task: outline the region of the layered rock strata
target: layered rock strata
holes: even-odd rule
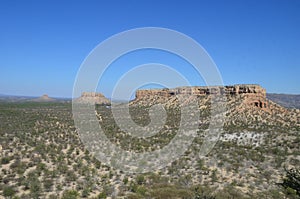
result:
[[[197,97],[198,96],[221,95],[225,95],[231,97],[239,97],[243,98],[243,102],[251,106],[262,108],[267,108],[266,91],[265,89],[258,85],[252,84],[240,84],[242,85],[222,86],[201,86],[183,87],[179,87],[170,89],[166,88],[161,89],[157,89],[137,90],[136,93],[136,97],[134,101],[139,101],[155,99],[159,99],[160,103],[162,101],[168,100],[175,96],[185,95]]]

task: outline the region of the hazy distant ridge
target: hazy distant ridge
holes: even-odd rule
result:
[[[300,109],[300,95],[285,94],[281,94],[267,93],[267,98],[272,101],[284,107],[289,108],[295,108]]]

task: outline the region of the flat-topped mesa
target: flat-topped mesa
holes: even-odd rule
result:
[[[169,89],[167,88],[159,89],[155,89],[137,90],[136,93],[136,99],[141,98],[146,96],[155,95],[161,96],[164,97],[169,97],[175,95],[185,94],[201,96],[209,95],[214,94],[237,95],[242,94],[251,94],[260,95],[260,96],[265,98],[266,96],[266,90],[258,85],[235,85],[231,86],[201,86],[181,87]]]
[[[80,97],[76,99],[76,102],[80,103],[97,104],[110,104],[110,100],[106,98],[103,94],[94,92],[83,92]]]
[[[157,89],[137,90],[136,93],[136,100],[148,99],[152,97],[166,98],[166,99],[176,95],[183,95],[181,94],[196,96],[216,95],[221,94],[234,97],[235,96],[244,96],[246,103],[254,106],[262,108],[266,108],[267,104],[266,99],[266,90],[259,85],[251,84],[238,84],[240,85],[224,86],[202,86],[180,87],[170,89],[166,88],[161,89]]]
[[[103,94],[94,92],[83,92],[81,95],[81,97],[105,97]]]

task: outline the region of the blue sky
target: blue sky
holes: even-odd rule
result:
[[[76,76],[81,64],[89,53],[101,42],[113,35],[132,28],[149,27],[162,27],[172,29],[186,34],[201,44],[216,63],[225,84],[256,83],[266,88],[268,92],[277,93],[289,93],[300,94],[300,0],[213,0],[201,1],[141,0],[63,1],[1,0],[0,5],[0,94],[38,96],[46,93],[54,97],[71,97]],[[128,64],[127,69],[143,63],[157,61],[172,65],[179,71],[184,67],[184,61],[177,60],[174,56],[161,54],[156,51],[147,51],[124,58],[125,62],[120,61],[119,65]],[[109,96],[114,83],[125,71],[119,69],[117,64],[100,82],[99,91]],[[195,80],[194,84],[198,84]]]

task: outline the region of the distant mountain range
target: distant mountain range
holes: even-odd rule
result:
[[[24,102],[28,100],[32,99],[35,97],[23,96],[16,96],[8,95],[0,94],[0,102]]]
[[[300,95],[285,94],[281,94],[267,93],[267,98],[272,101],[284,107],[289,108],[295,108],[300,109]]]
[[[51,98],[47,95],[46,94],[40,97],[24,96],[16,96],[10,95],[0,94],[0,102],[9,102],[14,103],[31,102],[64,102],[71,101],[71,99],[69,98]]]

